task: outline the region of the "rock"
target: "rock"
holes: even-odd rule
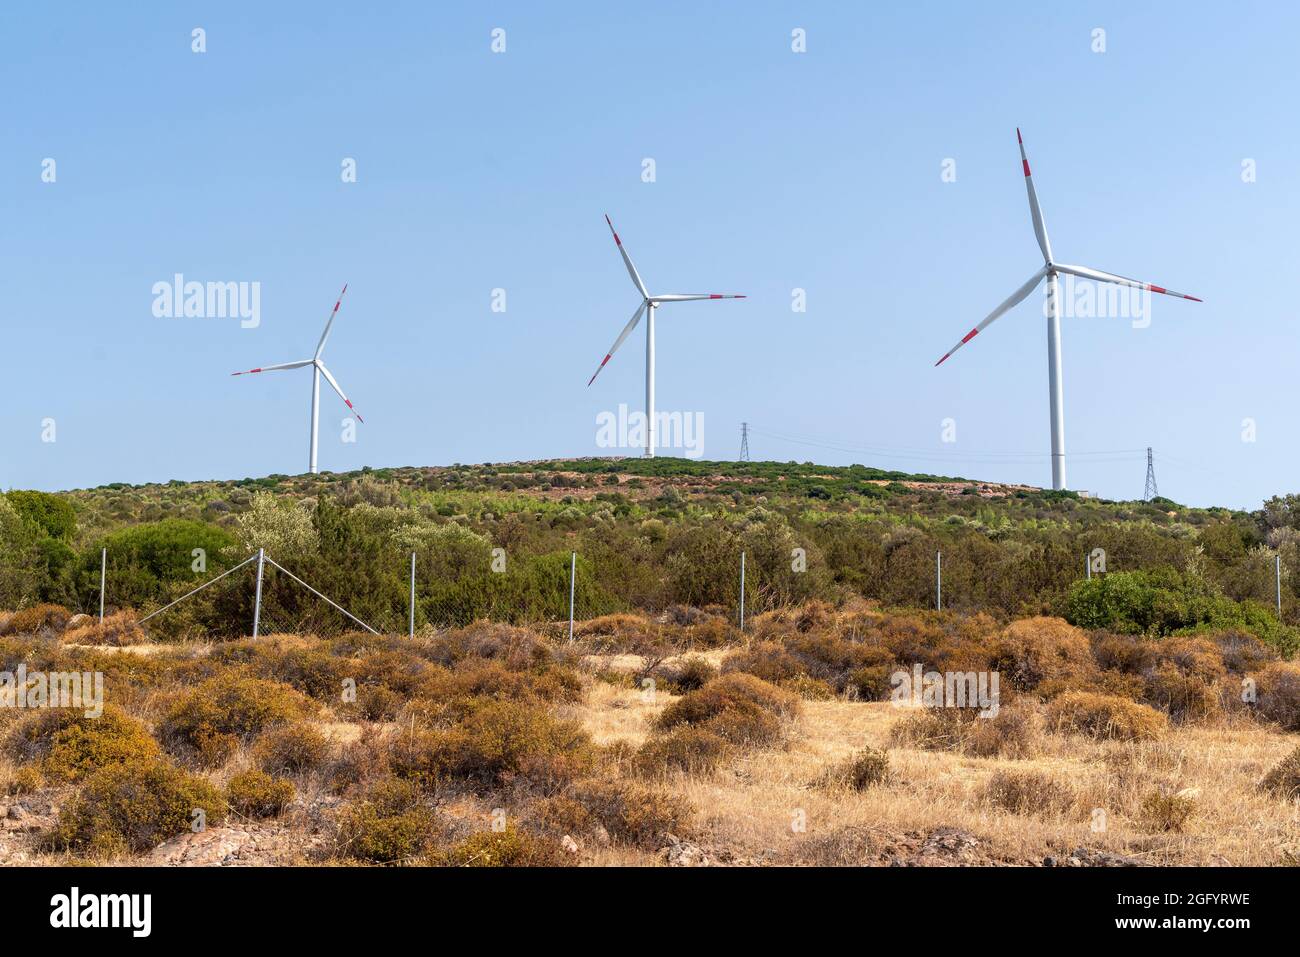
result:
[[[706,866],[711,863],[703,848],[691,842],[684,841],[672,834],[665,834],[665,846],[660,848],[659,855],[668,866]]]
[[[973,835],[955,828],[943,827],[931,831],[924,841],[920,849],[921,855],[932,855],[945,857],[966,858],[974,856],[974,852],[981,842]]]
[[[579,845],[571,836],[566,834],[561,840],[561,846],[563,850],[570,854],[576,855],[579,851]]]
[[[245,830],[228,827],[213,827],[198,833],[188,833],[172,838],[156,847],[148,856],[146,863],[150,865],[183,866],[211,866],[231,863],[252,841],[251,835]]]
[[[1123,867],[1144,866],[1140,859],[1081,846],[1074,849],[1064,863],[1068,866],[1113,867]]]
[[[8,807],[6,814],[6,818],[17,821],[21,821],[29,816],[28,812],[19,804],[15,804]]]

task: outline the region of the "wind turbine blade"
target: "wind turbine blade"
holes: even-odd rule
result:
[[[297,368],[313,364],[313,359],[292,362],[261,367],[239,372],[232,373],[233,376],[256,373],[284,370]]]
[[[319,359],[330,333],[335,318],[340,307],[341,301],[347,290],[346,282],[330,314],[314,355],[314,359]]]
[[[327,381],[360,422],[364,422],[364,419],[356,411],[351,402],[344,393],[337,382],[323,363],[317,362],[316,365]]]
[[[985,328],[1006,312],[1026,298],[1037,286],[1047,272],[1047,268],[1043,267],[1027,282],[1017,290],[968,333],[942,357],[935,363],[936,367],[944,361]]]
[[[1030,169],[1019,128],[1017,128],[1017,134],[1033,224],[1035,235],[1046,264],[1052,262],[1051,250],[1035,188],[1032,179]]]
[[[624,328],[606,355],[589,381],[588,386],[592,384],[599,373],[612,356],[619,348],[638,323],[647,306],[648,300],[643,300],[631,319]]]
[[[648,299],[650,296],[630,257],[624,247],[607,214],[605,218],[631,278],[644,299]]]
[[[1161,286],[1085,267],[1070,265],[1057,265],[1056,268],[1060,271],[1084,278],[1143,289],[1157,293],[1199,302],[1204,301],[1197,297],[1174,291]]]
[[[723,299],[744,299],[747,295],[739,294],[665,294],[652,297],[653,302],[672,302]]]

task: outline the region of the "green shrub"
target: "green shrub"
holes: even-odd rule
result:
[[[73,505],[62,496],[33,490],[15,490],[2,494],[4,498],[22,518],[30,522],[49,538],[64,541],[70,540],[76,528],[76,513]]]
[[[142,852],[173,836],[189,831],[196,819],[195,812],[200,810],[207,826],[218,823],[224,818],[226,804],[220,791],[212,784],[164,761],[147,759],[107,765],[89,775],[80,790],[67,801],[60,811],[57,823],[48,838],[54,848],[87,850],[95,854],[114,855],[129,851]]]
[[[164,519],[160,521],[130,525],[107,536],[81,553],[77,573],[83,592],[93,594],[98,590],[101,567],[101,548],[107,548],[110,558],[107,577],[108,592],[119,605],[138,607],[170,600],[169,586],[183,584],[193,588],[204,579],[193,570],[193,548],[203,548],[208,558],[208,577],[222,570],[221,558],[235,543],[233,537],[221,528],[203,522],[181,519]]]
[[[40,711],[24,719],[9,735],[6,750],[19,761],[38,762],[45,777],[54,782],[76,783],[103,767],[143,759],[157,759],[161,750],[143,724],[115,707],[108,705],[98,717],[86,717],[83,711],[54,709]]]
[[[389,778],[374,783],[360,800],[345,808],[341,815],[336,850],[343,857],[379,864],[396,864],[409,863],[424,854],[432,845],[434,820],[433,813],[420,802],[419,792],[410,782]]]
[[[1280,623],[1270,608],[1252,600],[1235,601],[1221,594],[1205,580],[1167,568],[1145,571],[1119,572],[1075,582],[1068,593],[1066,618],[1080,627],[1164,636],[1180,631],[1241,628],[1284,654],[1293,654],[1300,645],[1300,630]]]
[[[293,802],[295,790],[291,782],[273,777],[263,771],[250,769],[232,777],[226,786],[227,799],[232,810],[246,817],[257,819],[278,816]]]
[[[480,831],[469,836],[439,856],[438,863],[453,867],[526,867],[531,866],[552,867],[569,863],[557,842],[534,836],[509,824],[503,831]]]
[[[305,722],[296,722],[271,728],[258,737],[253,749],[253,759],[262,770],[271,774],[300,774],[321,769],[329,756],[330,748],[327,740],[316,728]]]
[[[312,708],[309,702],[287,685],[246,676],[235,671],[216,676],[177,696],[168,707],[160,724],[159,733],[165,745],[181,753],[194,755],[200,763],[212,767],[225,761],[239,744],[274,726],[287,723],[309,712]]]

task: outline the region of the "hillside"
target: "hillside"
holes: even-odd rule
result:
[[[417,553],[416,624],[463,624],[481,616],[520,623],[567,618],[568,554],[578,552],[578,617],[634,609],[658,612],[675,605],[738,610],[740,553],[746,554],[746,613],[751,615],[816,598],[837,604],[854,597],[902,607],[934,607],[936,554],[942,552],[943,607],[1000,617],[1050,612],[1086,625],[1160,634],[1232,621],[1290,651],[1295,636],[1276,622],[1273,555],[1282,554],[1283,620],[1295,619],[1297,550],[1292,499],[1274,499],[1257,513],[1183,507],[1171,501],[1114,502],[1020,486],[811,463],[719,463],[670,458],[585,459],[383,470],[137,486],[115,485],[58,494],[10,492],[0,518],[11,530],[0,565],[0,608],[47,600],[80,611],[98,610],[101,547],[108,549],[107,605],[154,609],[264,547],[281,564],[378,629],[406,630],[411,552]],[[189,623],[224,635],[232,626],[218,617],[246,618],[246,596],[230,596],[222,608],[196,609]],[[272,584],[267,598],[280,623],[295,627],[314,612]],[[1105,553],[1093,582],[1084,582],[1086,555]]]
[[[1271,608],[1273,554],[1283,555],[1285,616],[1294,614],[1295,499],[1272,499],[1255,514],[1098,499],[949,478],[797,464],[584,459],[76,490],[56,495],[16,491],[0,496],[0,672],[103,676],[99,714],[66,708],[0,709],[0,863],[589,865],[634,864],[1000,865],[1291,864],[1300,858],[1291,799],[1300,792],[1300,666],[1293,661],[1298,632]],[[252,638],[255,566],[238,564],[261,547],[284,567],[265,566],[257,637]],[[98,611],[101,548],[107,551],[106,621],[72,613]],[[415,635],[408,638],[411,554],[416,554]],[[943,610],[933,610],[937,551],[943,554]],[[569,637],[570,555],[576,551],[575,621]],[[142,622],[143,616],[221,575],[213,585]],[[919,674],[941,693],[897,693]],[[746,557],[744,631],[739,627],[740,554]],[[1105,570],[1083,571],[1093,549],[1105,549]],[[348,621],[324,594],[359,617]]]

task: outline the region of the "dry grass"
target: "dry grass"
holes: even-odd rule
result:
[[[912,834],[954,827],[979,839],[984,862],[1033,864],[1082,846],[1155,864],[1278,865],[1300,846],[1300,819],[1293,805],[1260,789],[1259,780],[1295,747],[1289,738],[1275,729],[1252,721],[1223,719],[1210,724],[1180,726],[1157,744],[1097,740],[1075,735],[1047,735],[1039,755],[1027,760],[990,759],[890,745],[892,727],[910,715],[889,703],[837,701],[807,702],[794,739],[782,750],[740,752],[711,775],[667,775],[661,783],[695,807],[697,839],[724,859],[745,863],[886,863],[895,844]],[[663,695],[651,706],[632,692],[617,693],[597,683],[579,712],[593,737],[639,745],[650,736],[652,715],[674,699]],[[889,781],[860,792],[809,786],[868,746],[889,751]],[[1032,778],[1053,795],[1044,811],[1009,810],[989,801],[989,791],[1010,774]],[[1195,813],[1180,824],[1182,831],[1164,830],[1143,801],[1161,788],[1196,789]],[[624,850],[598,855],[591,863],[652,863],[648,854]],[[1094,830],[1095,809],[1105,812],[1105,831]]]

